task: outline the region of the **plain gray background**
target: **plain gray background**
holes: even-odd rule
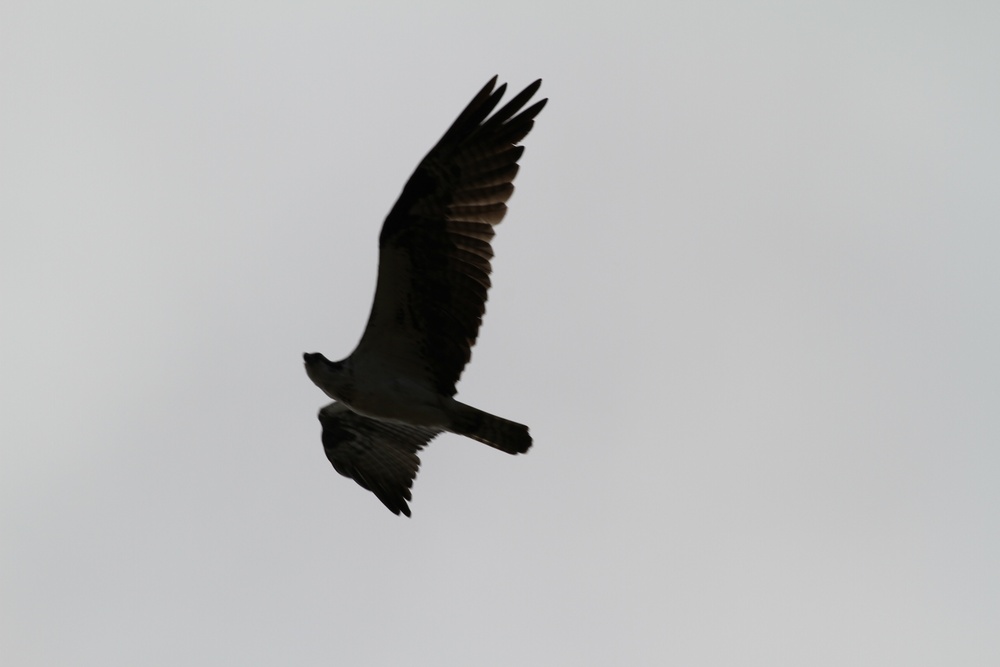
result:
[[[8,2],[0,10],[0,378],[0,650],[5,665],[872,665],[997,665],[1000,647],[1000,12],[997,2],[830,2],[537,3]],[[412,169],[478,89],[496,72],[517,91],[539,76],[550,102],[529,138],[511,209],[496,239],[495,283],[480,341],[459,389],[462,400],[531,426],[536,447],[514,458],[452,435],[440,437],[424,454],[409,521],[394,516],[324,460],[315,413],[325,400],[302,370],[302,351],[344,357],[361,335],[374,287],[379,226]]]

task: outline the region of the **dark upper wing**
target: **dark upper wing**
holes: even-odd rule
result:
[[[356,481],[360,486],[373,492],[391,512],[411,516],[407,501],[412,499],[410,490],[420,462],[416,452],[441,432],[432,429],[379,421],[359,415],[340,403],[334,402],[321,409],[319,417],[322,427],[322,441],[326,455],[337,472]]]
[[[373,353],[392,360],[400,371],[428,380],[441,394],[452,395],[478,334],[490,285],[493,227],[504,218],[523,147],[516,145],[527,135],[547,100],[542,100],[521,111],[542,83],[535,81],[490,117],[505,91],[506,83],[495,89],[496,76],[477,95],[418,166],[386,220],[381,233],[378,280],[374,302],[367,328],[355,354]]]

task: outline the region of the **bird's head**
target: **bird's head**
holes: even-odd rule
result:
[[[305,367],[308,374],[315,382],[317,376],[325,375],[336,371],[339,364],[330,361],[323,355],[319,353],[304,353],[303,358]]]
[[[349,373],[342,362],[332,362],[320,353],[304,353],[303,358],[306,372],[312,381],[326,393],[333,398],[337,398],[339,393],[337,389],[349,381]]]
[[[324,364],[330,364],[329,360],[325,358],[325,356],[319,353],[304,353],[303,356],[304,363],[307,368],[314,367]]]
[[[331,361],[318,352],[307,352],[302,355],[302,360],[305,364],[306,368],[306,373],[312,381],[318,385],[317,379],[323,374],[323,369]]]

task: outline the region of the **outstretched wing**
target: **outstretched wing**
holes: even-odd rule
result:
[[[341,403],[334,402],[321,409],[318,416],[322,426],[322,441],[326,455],[337,472],[356,481],[362,487],[373,492],[390,511],[397,515],[401,512],[407,516],[411,515],[407,502],[412,499],[410,490],[420,464],[417,452],[438,434],[438,430],[375,420],[355,413]]]
[[[523,148],[517,144],[528,134],[547,99],[521,110],[540,87],[541,81],[535,81],[490,117],[505,91],[506,83],[495,89],[496,76],[476,96],[419,165],[385,221],[380,237],[379,267],[375,299],[367,327],[354,355],[372,354],[391,361],[397,371],[425,381],[443,395],[452,396],[479,332],[490,282],[493,229],[504,217]]]

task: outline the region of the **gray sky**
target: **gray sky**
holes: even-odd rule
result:
[[[614,4],[537,3],[273,3],[11,2],[0,9],[0,535],[0,651],[9,665],[789,665],[996,665],[1000,657],[1000,50],[997,3],[750,2]],[[494,284],[483,331],[460,387],[462,400],[531,426],[535,448],[515,458],[451,435],[440,437],[424,454],[409,521],[393,516],[371,495],[334,472],[323,455],[315,413],[325,400],[302,371],[302,351],[345,357],[362,333],[374,287],[379,227],[410,172],[474,93],[496,72],[517,90],[539,76],[550,102],[529,137],[510,212],[498,233]]]

